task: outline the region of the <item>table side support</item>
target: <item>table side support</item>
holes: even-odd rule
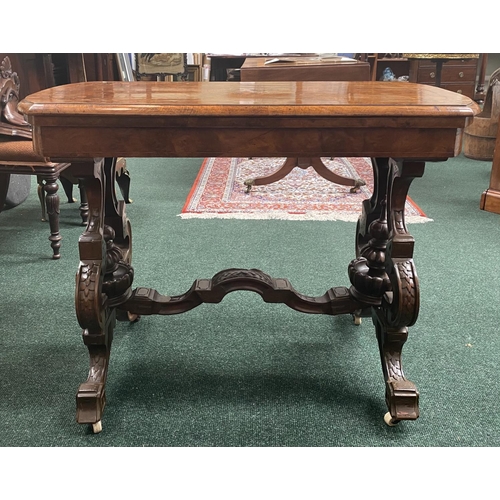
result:
[[[76,396],[77,406],[77,422],[99,425],[106,401],[105,388],[111,347],[116,317],[114,304],[129,297],[133,278],[133,271],[130,265],[131,254],[130,250],[131,240],[130,225],[126,219],[123,204],[118,203],[114,191],[114,183],[116,163],[114,158],[94,160],[94,169],[82,169],[80,174],[87,196],[89,215],[87,226],[79,241],[80,263],[76,278],[75,303],[78,321],[83,330],[83,340],[89,351],[90,367],[87,380],[80,385]],[[115,237],[118,244],[114,242]]]
[[[418,161],[397,161],[390,159],[373,159],[372,164],[374,169],[375,187],[372,198],[363,204],[363,213],[358,224],[356,242],[357,258],[353,260],[349,266],[349,276],[352,284],[351,292],[357,298],[368,303],[376,297],[380,298],[380,306],[374,303],[371,307],[373,321],[375,326],[386,387],[386,398],[391,424],[403,419],[417,419],[419,414],[418,407],[419,394],[414,384],[406,379],[402,367],[401,352],[408,335],[408,327],[414,324],[417,318],[419,309],[419,285],[413,258],[414,240],[405,226],[404,211],[407,194],[412,180],[423,175],[425,163]],[[382,187],[387,184],[387,190]]]
[[[126,218],[124,201],[117,201],[115,190],[116,160],[112,158],[94,160],[94,171],[82,176],[89,204],[89,222],[79,241],[80,258],[75,297],[78,321],[83,329],[83,339],[89,350],[90,368],[87,380],[80,385],[77,395],[77,421],[99,427],[106,400],[105,389],[115,319],[133,320],[142,315],[183,313],[203,303],[219,303],[227,293],[237,290],[256,291],[267,303],[282,303],[299,312],[330,315],[363,313],[372,315],[378,342],[386,389],[386,398],[391,424],[401,420],[418,418],[418,392],[414,384],[405,378],[401,361],[401,352],[408,335],[408,328],[417,320],[419,304],[419,286],[413,259],[414,240],[407,230],[404,219],[404,206],[412,180],[423,175],[424,161],[397,161],[387,158],[372,158],[375,184],[372,197],[363,203],[363,210],[356,229],[356,258],[347,266],[351,287],[333,287],[320,297],[311,297],[298,293],[286,278],[274,278],[257,269],[225,269],[209,279],[197,279],[186,293],[178,296],[162,295],[153,289],[141,287],[132,290],[134,272],[131,265],[132,245],[130,221]]]

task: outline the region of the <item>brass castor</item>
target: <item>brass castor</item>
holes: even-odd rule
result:
[[[358,315],[353,314],[353,321],[355,325],[361,325],[362,321],[362,320],[361,316],[356,316]]]
[[[94,434],[100,433],[102,430],[102,421],[100,420],[97,422],[92,424],[92,430]]]
[[[384,421],[387,425],[392,427],[393,426],[397,425],[400,421],[400,420],[395,419],[391,416],[390,412],[387,412],[384,416]]]

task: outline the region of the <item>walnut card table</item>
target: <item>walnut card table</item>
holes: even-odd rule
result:
[[[388,409],[385,419],[388,424],[419,418],[418,389],[404,375],[400,353],[419,311],[419,284],[413,258],[414,241],[405,224],[404,205],[411,182],[424,174],[425,161],[443,161],[460,153],[463,128],[480,109],[470,98],[440,88],[404,82],[89,82],[53,87],[28,96],[19,106],[33,127],[35,151],[53,161],[67,161],[80,166],[78,176],[83,179],[89,202],[89,221],[79,241],[80,262],[76,276],[75,310],[90,357],[88,378],[77,391],[77,422],[90,425],[99,433],[105,401],[105,388],[115,319],[132,320],[141,315],[183,313],[203,303],[217,303],[233,290],[249,290],[260,294],[265,302],[282,303],[299,312],[330,315],[351,314],[357,322],[363,316],[372,316],[379,347]],[[178,296],[167,296],[144,286],[133,288],[132,233],[123,202],[116,199],[113,180],[115,157],[237,157],[241,156],[288,157],[297,156],[371,156],[374,175],[374,192],[364,201],[355,232],[356,255],[348,265],[349,286],[332,287],[321,296],[312,297],[297,293],[288,279],[272,277],[257,269],[226,269],[207,279],[196,279],[189,290]]]

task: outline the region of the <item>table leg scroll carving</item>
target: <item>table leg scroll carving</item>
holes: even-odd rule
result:
[[[375,220],[380,218],[383,211],[386,210],[386,204],[389,169],[389,158],[371,158],[374,187],[372,195],[369,199],[362,200],[362,213],[357,223],[356,234],[356,247],[355,245],[356,256],[360,255],[364,246],[367,244],[370,238],[369,231],[370,224]]]
[[[105,384],[111,344],[113,320],[110,316],[110,311],[104,306],[102,298],[102,286],[103,268],[106,263],[106,251],[103,233],[104,222],[103,218],[104,186],[105,181],[102,170],[102,161],[96,161],[94,167],[94,176],[83,178],[89,206],[89,217],[86,229],[79,239],[80,264],[76,279],[75,303],[77,316],[80,325],[83,329],[83,340],[89,351],[90,361],[90,367],[87,380],[80,385],[76,396],[77,410],[77,422],[82,423],[99,424],[105,404]]]
[[[408,327],[414,324],[418,316],[419,304],[419,285],[413,258],[414,240],[405,226],[404,213],[406,199],[410,185],[414,178],[423,176],[424,162],[397,162],[391,159],[373,159],[375,184],[373,197],[363,205],[363,213],[358,223],[356,239],[356,249],[358,257],[349,264],[349,277],[352,285],[350,293],[364,303],[371,303],[372,316],[376,331],[386,385],[386,400],[389,412],[385,419],[388,424],[392,425],[403,419],[418,419],[418,404],[419,394],[414,384],[406,379],[403,372],[401,358],[401,351],[408,335]]]
[[[388,220],[391,236],[386,257],[386,269],[391,282],[391,291],[385,294],[381,308],[374,319],[386,385],[386,400],[390,416],[385,419],[393,424],[403,419],[416,419],[419,415],[419,394],[415,385],[404,377],[401,359],[401,351],[408,335],[408,327],[415,323],[418,316],[420,301],[419,283],[413,259],[414,239],[407,230],[404,217],[404,207],[409,188],[414,178],[421,177],[424,172],[424,162],[396,162],[391,160],[388,195]]]
[[[131,251],[126,252],[125,259],[121,247],[114,243],[115,229],[105,224],[106,214],[104,208],[110,209],[110,203],[105,204],[105,197],[109,192],[109,179],[105,161],[100,159],[95,161],[93,175],[82,176],[89,206],[89,217],[86,229],[79,239],[80,264],[76,280],[75,302],[78,321],[83,330],[83,340],[89,351],[90,367],[87,380],[80,385],[77,394],[77,422],[92,424],[95,433],[101,430],[101,420],[106,400],[105,387],[111,346],[116,317],[114,306],[130,296],[133,277],[133,270],[129,262]],[[130,243],[129,235],[125,233],[129,226],[128,221],[122,221],[121,225],[117,224],[116,218],[119,211],[113,210],[110,219],[122,232],[121,244]]]
[[[115,183],[117,158],[106,158],[104,161],[104,174],[106,179],[105,194],[105,224],[111,227],[114,231],[113,240],[116,245],[120,248],[123,254],[123,260],[130,264],[132,257],[132,234],[130,222],[126,216],[125,201],[117,198],[116,194]]]
[[[357,259],[362,256],[364,250],[373,236],[370,232],[371,224],[382,217],[382,221],[385,221],[387,200],[387,192],[389,169],[389,158],[371,158],[374,183],[374,189],[371,197],[362,201],[362,213],[358,220],[356,230],[355,250]],[[355,274],[357,281],[361,280],[366,281],[365,275],[368,276],[368,269],[365,264],[366,258],[360,261],[356,260],[351,262],[348,270],[352,284]],[[354,324],[361,325],[361,316],[371,316],[371,306],[362,310],[358,310],[353,313]],[[366,295],[368,299],[374,305],[378,304],[382,293],[374,294],[373,290]],[[384,253],[387,242],[388,235],[384,235],[384,241],[376,243],[383,246],[379,249]],[[358,283],[358,287],[355,286],[358,296],[361,290],[364,286],[360,288]],[[372,286],[376,282],[372,279]],[[378,264],[379,269],[382,264]],[[380,274],[380,269],[376,273]]]

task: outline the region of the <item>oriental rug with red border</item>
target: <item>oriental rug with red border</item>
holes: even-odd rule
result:
[[[248,194],[244,180],[268,175],[278,169],[286,158],[206,158],[188,196],[180,217],[186,218],[257,219],[313,220],[331,220],[356,221],[361,213],[362,200],[370,197],[373,189],[373,174],[370,158],[321,158],[327,168],[344,177],[363,179],[367,183],[356,193],[351,193],[349,187],[336,184],[323,178],[310,167],[306,169],[296,167],[283,179],[267,185],[253,186]],[[408,196],[405,209],[405,219],[407,223],[426,222],[431,220]]]

